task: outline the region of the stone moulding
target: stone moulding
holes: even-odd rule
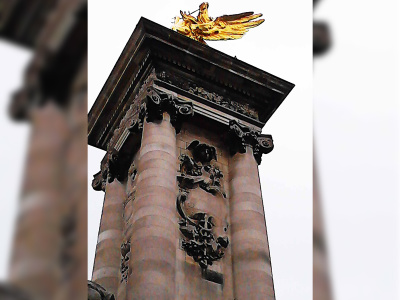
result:
[[[166,71],[159,71],[156,75],[158,79],[168,83],[176,86],[192,94],[214,103],[220,106],[248,117],[257,121],[259,121],[258,113],[256,109],[251,105],[247,103],[245,104],[240,103],[237,101],[232,100],[228,97],[225,97],[215,92],[213,92],[186,79]],[[250,93],[242,91],[245,97],[251,97]],[[226,87],[232,88],[232,86],[227,85]]]
[[[252,128],[239,124],[236,120],[231,120],[229,124],[229,128],[228,141],[231,155],[235,155],[237,153],[246,153],[246,146],[252,147],[254,157],[258,164],[261,164],[261,160],[262,154],[267,154],[271,152],[274,148],[272,136],[262,134],[258,131],[252,129]]]
[[[235,58],[190,40],[176,33],[145,18],[141,18],[120,56],[99,95],[89,114],[88,133],[88,141],[90,145],[106,150],[114,129],[118,127],[121,116],[132,101],[133,93],[137,94],[138,87],[152,71],[158,73],[152,81],[183,96],[185,100],[193,101],[202,116],[227,125],[228,119],[236,118],[243,122],[262,128],[278,108],[293,88],[293,84]],[[168,78],[168,74],[163,77],[163,71],[177,77],[177,81]],[[214,111],[219,112],[217,117],[211,116]]]

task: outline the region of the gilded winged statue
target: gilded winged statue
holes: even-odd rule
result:
[[[205,44],[205,40],[231,40],[240,38],[251,28],[253,28],[266,21],[263,19],[254,20],[262,16],[262,14],[255,14],[252,12],[248,12],[231,15],[224,15],[215,19],[211,18],[208,14],[209,3],[205,2],[200,5],[197,19],[190,14],[180,11],[181,17],[175,17],[175,22],[172,28],[172,30]]]

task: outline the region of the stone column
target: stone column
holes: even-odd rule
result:
[[[64,169],[65,147],[70,136],[66,114],[51,101],[48,101],[43,107],[33,108],[30,114],[30,120],[32,125],[31,142],[29,146],[28,154],[17,222],[10,268],[10,283],[36,299],[52,299],[58,294],[63,272],[60,262],[61,246],[63,241],[61,234],[61,223],[64,216],[63,211]]]
[[[110,293],[116,295],[117,293],[120,277],[121,244],[123,239],[123,222],[122,218],[123,214],[123,203],[126,197],[125,186],[115,178],[112,182],[107,182],[105,186],[105,195],[101,220],[100,225],[93,271],[92,280],[102,286]],[[107,178],[111,178],[109,174]]]
[[[193,115],[193,110],[190,104],[180,102],[169,95],[156,92],[154,89],[148,89],[146,116],[143,126],[141,146],[139,151],[136,196],[133,204],[133,216],[131,217],[132,233],[130,240],[131,244],[131,254],[128,283],[128,299],[175,299],[175,276],[176,252],[178,245],[178,222],[176,207],[177,187],[176,174],[178,167],[176,144],[176,130],[179,130],[179,123],[182,117]]]
[[[263,136],[247,128],[231,123],[231,152],[232,156],[229,161],[231,230],[232,246],[232,255],[235,299],[239,300],[252,299],[275,299],[270,259],[263,204],[257,163],[261,161],[261,153],[269,153],[273,148],[271,136]]]

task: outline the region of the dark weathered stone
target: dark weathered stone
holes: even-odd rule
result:
[[[125,281],[126,283],[128,279],[129,262],[131,247],[130,248],[131,244],[130,241],[126,241],[128,242],[123,242],[121,245],[121,264],[120,268],[121,276],[121,282]]]
[[[215,238],[212,229],[215,225],[213,221],[213,217],[205,213],[197,213],[189,217],[185,212],[183,205],[187,198],[188,192],[182,189],[177,199],[177,209],[182,218],[179,222],[181,232],[185,238],[182,242],[182,247],[187,253],[190,256],[197,262],[202,269],[206,269],[213,264],[214,261],[221,259],[224,255],[224,250],[229,244],[228,236]]]
[[[187,149],[191,151],[193,155],[193,157],[196,162],[200,162],[203,164],[210,163],[212,159],[217,160],[216,151],[215,147],[207,145],[208,144],[200,143],[199,141],[195,140],[196,141],[191,142]]]
[[[115,298],[113,294],[109,293],[100,285],[92,281],[88,281],[88,300],[115,300]]]
[[[146,118],[147,122],[151,122],[158,121],[162,120],[164,111],[170,115],[170,120],[171,124],[175,127],[176,131],[179,133],[181,126],[183,121],[193,116],[194,113],[193,108],[193,104],[190,102],[180,100],[170,94],[164,93],[157,90],[153,88],[148,88],[147,92],[146,113]]]
[[[252,147],[254,156],[258,164],[262,163],[261,162],[261,158],[262,154],[266,154],[272,151],[274,147],[272,137],[271,135],[264,135],[257,131],[246,126],[244,126],[233,120],[230,123],[230,128],[228,141],[230,148],[231,155],[238,153],[246,153],[246,146]]]

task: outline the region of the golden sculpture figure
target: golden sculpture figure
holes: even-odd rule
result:
[[[252,12],[248,12],[231,15],[224,15],[215,19],[215,20],[208,15],[208,10],[209,4],[205,2],[200,5],[197,19],[190,14],[180,11],[181,17],[175,17],[175,22],[172,28],[172,30],[205,44],[205,40],[232,40],[241,38],[249,29],[257,26],[264,22],[264,19],[254,20],[262,16],[262,14],[255,14]]]

